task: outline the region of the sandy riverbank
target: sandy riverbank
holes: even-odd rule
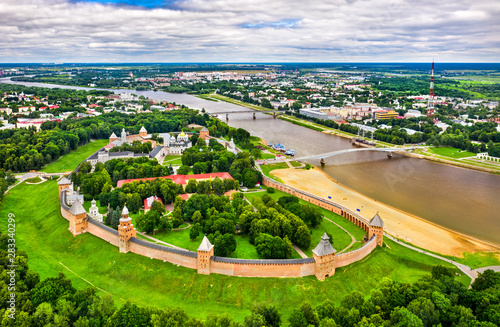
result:
[[[464,252],[492,251],[500,252],[500,246],[496,246],[450,230],[434,224],[412,215],[390,207],[349,189],[333,181],[325,174],[318,170],[286,169],[273,170],[272,174],[279,178],[289,185],[325,198],[331,196],[333,200],[353,210],[360,209],[360,214],[370,220],[378,211],[385,223],[384,229],[388,233],[412,243],[417,246],[446,255],[455,255],[460,256]]]

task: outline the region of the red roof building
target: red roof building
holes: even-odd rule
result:
[[[150,210],[151,206],[155,200],[163,204],[162,200],[156,196],[152,196],[145,199],[144,200],[144,209],[146,214],[149,210]]]
[[[220,172],[218,173],[197,174],[191,175],[171,175],[159,177],[133,179],[122,180],[118,181],[117,186],[118,188],[123,186],[123,184],[132,182],[137,181],[153,181],[158,178],[163,179],[171,179],[174,183],[182,185],[186,185],[190,179],[200,180],[204,180],[213,179],[217,177],[221,179],[232,179],[232,176],[227,172]]]

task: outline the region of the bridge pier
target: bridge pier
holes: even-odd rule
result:
[[[392,158],[393,155],[392,152],[388,152],[387,155],[388,158]]]
[[[253,116],[254,121],[256,118],[256,113],[254,111]]]
[[[273,112],[273,118],[277,118],[275,117],[277,116],[275,112]]]
[[[226,114],[226,121],[230,120],[229,119],[229,114]]]

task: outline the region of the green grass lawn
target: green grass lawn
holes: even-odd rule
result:
[[[37,176],[37,177],[32,178],[24,180],[27,182],[30,183],[38,183],[42,181],[40,177]]]
[[[272,159],[276,158],[276,155],[269,153],[262,153],[261,156],[262,159]]]
[[[285,322],[294,308],[306,301],[315,306],[329,299],[338,304],[344,295],[355,289],[366,294],[385,277],[402,282],[412,282],[429,273],[434,265],[452,266],[437,259],[417,253],[388,240],[385,241],[390,247],[379,248],[363,260],[348,266],[337,269],[336,274],[324,281],[319,281],[313,276],[302,278],[244,278],[219,275],[198,275],[194,270],[130,253],[125,254],[119,253],[118,248],[88,233],[74,237],[68,230],[68,223],[61,215],[55,180],[36,185],[22,184],[11,190],[0,205],[0,227],[4,232],[7,226],[8,212],[16,215],[16,245],[28,254],[30,267],[39,273],[42,279],[57,276],[57,272],[62,272],[73,281],[74,286],[79,289],[91,286],[84,279],[109,293],[120,306],[127,300],[142,306],[181,307],[194,317],[205,318],[209,313],[218,314],[227,313],[239,321],[248,314],[254,303],[262,302],[279,307]],[[468,283],[468,277],[460,277],[461,281]]]
[[[78,148],[63,156],[58,160],[49,164],[40,170],[49,173],[62,172],[71,171],[75,169],[78,165],[81,162],[98,150],[108,144],[110,140],[104,139],[106,140],[96,140]]]
[[[443,156],[453,158],[459,158],[472,157],[476,157],[475,153],[450,147],[430,147],[429,150],[432,153]]]
[[[290,167],[284,162],[280,162],[282,163],[265,164],[260,166],[263,173],[266,176],[276,180],[281,181],[281,180],[270,173],[272,170],[279,169],[286,169]]]
[[[298,167],[302,166],[302,163],[296,161],[292,161],[290,162],[293,167]]]
[[[181,161],[182,156],[180,155],[169,155],[167,156],[166,156],[163,162],[163,165],[167,165],[167,166],[171,164],[174,165],[182,165],[182,159]]]

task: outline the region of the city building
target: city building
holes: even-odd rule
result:
[[[395,118],[399,115],[398,114],[396,111],[392,110],[386,110],[378,109],[373,111],[374,117],[377,120],[384,119],[388,119]]]

